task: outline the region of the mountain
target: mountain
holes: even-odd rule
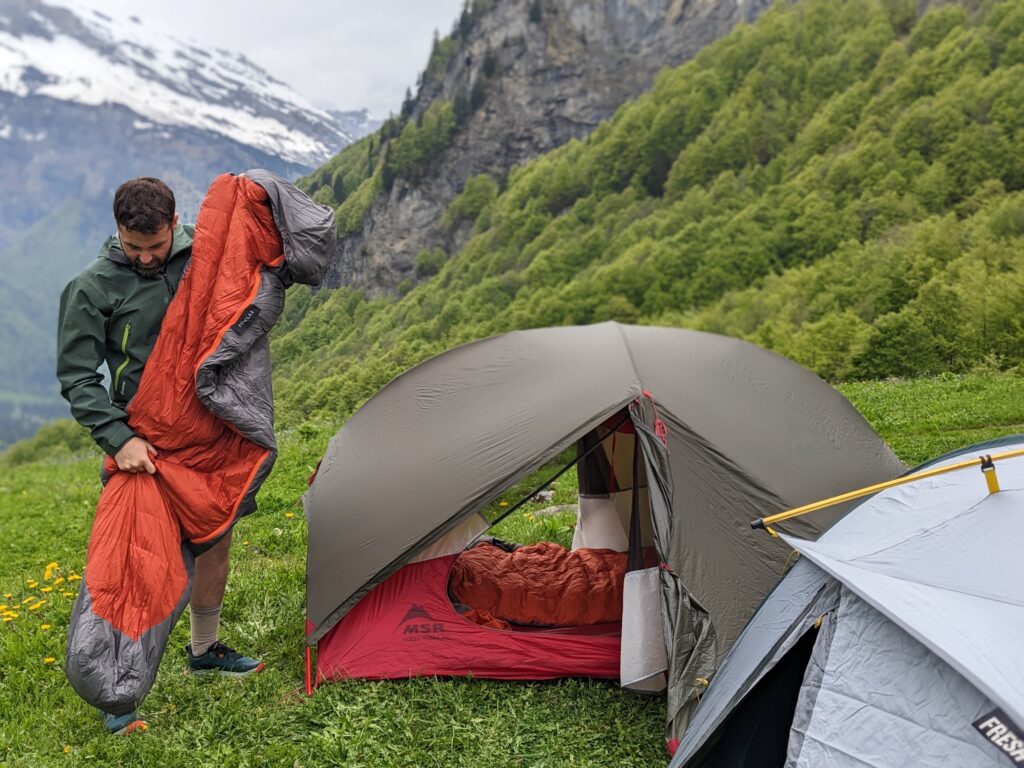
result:
[[[380,119],[372,117],[367,109],[346,111],[329,109],[329,113],[338,127],[354,140],[367,136],[380,128],[384,121]]]
[[[363,113],[335,116],[319,109],[241,55],[178,40],[134,17],[117,19],[78,1],[0,0],[0,320],[4,328],[0,351],[0,445],[31,431],[38,422],[65,412],[53,375],[53,342],[57,300],[62,285],[95,255],[103,238],[115,229],[109,208],[114,190],[124,179],[145,175],[162,177],[174,189],[183,219],[193,220],[208,184],[220,173],[262,166],[294,179],[324,161],[355,138],[347,126],[361,130],[370,119]],[[12,433],[11,422],[24,424]]]
[[[0,141],[3,145],[0,179],[6,189],[23,188],[29,193],[6,199],[0,211],[0,243],[8,241],[64,198],[100,197],[137,169],[164,168],[172,175],[186,214],[194,212],[214,170],[243,169],[233,164],[260,161],[290,176],[317,165],[353,139],[330,115],[314,108],[303,98],[239,54],[189,44],[145,26],[138,18],[116,19],[76,2],[65,6],[33,0],[0,0]]]
[[[338,206],[342,237],[338,266],[328,274],[328,285],[358,286],[380,296],[418,279],[416,261],[424,253],[435,261],[457,252],[468,236],[468,230],[445,226],[445,211],[471,178],[484,174],[500,182],[515,167],[573,139],[583,139],[624,102],[649,89],[658,70],[680,64],[739,23],[754,20],[772,0],[743,0],[723,3],[716,0],[606,0],[475,0],[467,3],[450,36],[436,41],[415,95],[410,93],[398,117],[385,123],[378,135],[353,146],[306,179],[310,191],[322,191],[320,200]],[[391,143],[386,158],[380,142]]]
[[[283,426],[343,418],[394,376],[427,357],[461,343],[521,328],[614,321],[692,327],[745,338],[777,351],[832,380],[958,374],[978,369],[1024,371],[1024,0],[980,5],[941,4],[918,17],[917,2],[800,0],[775,5],[753,24],[740,26],[681,66],[658,74],[652,91],[625,105],[583,140],[575,140],[511,171],[503,180],[476,176],[447,208],[446,224],[470,233],[458,252],[418,260],[423,277],[398,298],[368,298],[361,289],[292,293],[273,346],[279,419]],[[446,118],[429,107],[418,130],[414,121],[375,152],[415,168],[415,155],[389,142],[429,148],[413,131],[443,132]],[[362,163],[337,168],[355,174],[369,154],[366,139],[354,146]]]

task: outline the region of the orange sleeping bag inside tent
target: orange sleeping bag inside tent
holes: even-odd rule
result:
[[[104,468],[110,476],[101,494],[88,547],[84,583],[72,617],[65,669],[78,694],[102,710],[120,715],[135,708],[151,687],[170,629],[188,603],[193,555],[221,537],[239,516],[255,509],[253,496],[276,459],[267,333],[283,307],[284,289],[293,276],[284,265],[285,251],[278,222],[330,228],[303,233],[322,253],[300,253],[301,258],[322,258],[323,264],[291,271],[322,276],[333,241],[333,217],[285,182],[266,172],[251,172],[247,176],[222,175],[212,184],[197,219],[191,262],[170,305],[137,392],[128,409],[130,428],[157,448],[156,475],[122,473],[108,456]]]
[[[556,543],[543,542],[510,550],[483,542],[460,553],[452,567],[449,586],[453,599],[488,617],[516,624],[556,627],[574,627],[622,621],[623,584],[629,554],[606,549],[584,549],[568,550]],[[657,562],[652,549],[643,553],[648,561]]]

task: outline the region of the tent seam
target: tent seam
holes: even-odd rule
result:
[[[632,368],[634,375],[634,379],[639,390],[643,391],[643,385],[641,381],[640,372],[627,339],[624,332],[624,328],[620,323],[612,322],[618,334],[621,342],[624,347]]]
[[[926,533],[937,531],[949,526],[952,522],[976,510],[978,506],[988,499],[991,494],[987,494],[972,505],[962,510],[957,514],[942,521],[937,525],[917,530],[903,538],[873,551],[864,553],[845,561],[852,564],[856,561],[871,557],[908,542]],[[1012,489],[1002,489],[1004,493],[1023,490],[1016,488]]]

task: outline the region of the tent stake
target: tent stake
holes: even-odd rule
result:
[[[1024,450],[1016,450],[994,455],[986,455],[970,460],[909,475],[823,500],[755,520],[750,523],[752,529],[762,529],[773,533],[769,526],[773,524],[841,503],[864,497],[892,487],[959,470],[980,465],[990,493],[999,492],[998,480],[995,473],[994,461],[1024,456]]]

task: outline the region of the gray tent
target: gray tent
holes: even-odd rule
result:
[[[480,511],[505,490],[583,438],[606,435],[599,426],[620,414],[632,421],[642,449],[639,484],[644,487],[644,540],[655,544],[660,560],[660,633],[667,650],[669,736],[680,736],[708,679],[762,599],[782,575],[789,550],[779,539],[750,535],[749,519],[896,476],[905,468],[844,397],[813,374],[787,360],[740,340],[686,330],[604,324],[514,332],[461,346],[425,362],[396,378],[355,413],[332,440],[305,500],[309,526],[307,575],[309,643],[319,641],[368,593],[397,570],[429,553],[458,551],[490,526]],[[839,516],[835,511],[781,529],[814,536]],[[607,440],[603,447],[619,478],[630,476],[629,450],[610,451]]]
[[[881,491],[856,508],[815,542],[783,537],[801,556],[743,631],[703,699],[671,765],[675,768],[760,766],[819,767],[1001,766],[1024,761],[1024,661],[1020,649],[1024,630],[1024,567],[1019,548],[1024,536],[1024,456],[999,458],[1002,453],[1024,452],[1024,435],[974,446],[938,459],[920,470],[957,465],[980,455],[992,454],[1000,490],[992,494],[976,464]]]

